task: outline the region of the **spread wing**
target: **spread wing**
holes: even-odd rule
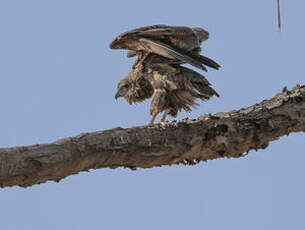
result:
[[[171,26],[166,26],[168,27],[159,28],[155,28],[143,31],[140,31],[138,34],[140,37],[150,39],[162,41],[164,43],[170,46],[175,47],[185,52],[190,52],[199,47],[200,47],[201,43],[199,39],[191,28],[187,27],[175,26],[177,27]]]
[[[113,49],[125,49],[130,50],[137,51],[141,50],[141,47],[139,47],[139,42],[138,40],[140,37],[139,33],[144,32],[150,30],[161,28],[165,28],[168,26],[164,25],[155,25],[151,26],[148,26],[142,27],[132,30],[126,32],[121,34],[114,39],[110,44],[110,48]]]
[[[136,52],[149,52],[154,53],[169,59],[174,60],[179,64],[188,63],[207,72],[205,65],[215,69],[219,69],[220,65],[209,58],[200,55],[200,43],[209,38],[209,33],[201,28],[177,27],[162,25],[151,26],[143,27],[129,31],[120,35],[111,42],[110,48],[115,49],[126,49],[130,51],[126,56],[131,57],[136,56]]]
[[[183,62],[189,63],[190,64],[205,71],[207,71],[207,70],[203,64],[198,60],[181,52],[180,51],[161,42],[148,39],[144,38],[140,38],[139,40],[141,44],[141,45],[146,51],[160,55],[169,59],[177,59]]]
[[[211,59],[205,56],[201,55],[197,56],[194,58],[198,58],[199,61],[205,65],[215,69],[217,70],[221,67],[218,63]]]
[[[140,38],[144,38],[156,40],[161,41],[166,44],[170,46],[175,47],[185,52],[190,52],[200,47],[202,41],[208,39],[209,33],[203,29],[197,28],[192,29],[188,27],[159,25],[153,25],[155,26],[150,26],[138,28],[124,33],[116,37],[110,44],[110,48],[115,49],[127,49],[131,50],[140,49],[136,44]]]

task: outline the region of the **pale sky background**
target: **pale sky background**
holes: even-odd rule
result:
[[[114,101],[117,83],[130,71],[134,59],[127,59],[125,51],[108,49],[109,42],[120,33],[141,26],[156,24],[181,25],[206,28],[210,33],[210,40],[203,44],[204,54],[216,60],[223,66],[220,71],[211,70],[204,74],[221,96],[202,104],[190,114],[182,113],[177,118],[191,117],[195,118],[202,114],[220,112],[249,106],[266,98],[272,97],[286,86],[290,89],[298,83],[304,84],[305,1],[281,1],[283,30],[279,35],[276,25],[276,1],[257,0],[253,1],[238,0],[222,1],[209,0],[193,1],[135,1],[23,0],[0,0],[0,146],[5,147],[46,143],[81,133],[119,127],[128,127],[146,124],[150,120],[149,109],[150,101],[131,107],[123,100]],[[58,183],[49,182],[27,188],[13,187],[0,190],[0,228],[4,230],[29,230],[134,229],[176,229],[207,229],[211,230],[234,229],[278,229],[305,229],[305,184],[304,179],[305,147],[304,134],[293,134],[272,143],[266,150],[252,151],[246,158],[215,160],[193,166],[173,166],[132,171],[128,169],[100,169],[68,177]]]

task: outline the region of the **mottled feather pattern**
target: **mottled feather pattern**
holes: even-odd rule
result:
[[[179,64],[188,63],[196,67],[206,71],[205,65],[218,69],[220,65],[213,65],[208,62],[200,57],[200,47],[201,43],[209,38],[209,33],[201,28],[193,28],[177,26],[155,25],[140,28],[126,32],[116,37],[110,44],[110,49],[124,49],[141,52],[152,52],[161,56],[175,60]]]
[[[124,97],[129,104],[137,103],[152,97],[150,112],[152,116],[151,123],[153,123],[155,118],[159,113],[164,112],[160,122],[164,121],[167,115],[176,117],[179,111],[183,110],[190,112],[192,107],[197,106],[196,99],[207,100],[214,96],[219,97],[218,93],[211,87],[207,79],[202,75],[195,71],[180,65],[186,62],[205,71],[206,69],[205,65],[219,70],[220,65],[211,59],[200,55],[201,49],[201,43],[209,38],[209,33],[201,28],[177,27],[162,25],[153,25],[155,26],[142,27],[119,35],[109,46],[114,49],[128,49],[128,57],[138,56],[130,72],[118,85],[118,91],[115,97]]]

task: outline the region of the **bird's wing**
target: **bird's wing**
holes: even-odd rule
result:
[[[141,48],[138,40],[140,37],[138,34],[145,31],[160,28],[165,28],[168,26],[164,25],[154,25],[152,26],[148,26],[142,27],[125,32],[119,35],[110,43],[109,47],[112,49],[124,49],[137,51],[142,49]]]
[[[156,40],[161,41],[166,44],[180,49],[186,51],[191,51],[196,48],[200,47],[200,43],[197,37],[195,32],[189,27],[176,26],[156,25],[150,26],[142,27],[132,30],[126,32],[121,34],[114,39],[110,44],[110,49],[124,49],[135,50],[140,48],[137,42],[140,38],[144,38]]]
[[[157,25],[147,26],[141,27],[128,31],[122,34],[140,33],[146,31],[154,30],[155,29],[159,29],[168,28],[168,26],[163,24],[155,24]]]
[[[201,62],[187,55],[182,53],[182,52],[177,50],[177,49],[170,46],[161,42],[148,39],[144,38],[140,38],[139,41],[146,51],[151,52],[170,59],[177,59],[183,62],[186,62],[192,65],[205,71],[207,71],[207,69],[203,66]]]
[[[207,57],[200,55],[199,54],[198,58],[202,64],[203,63],[205,65],[218,70],[221,66],[213,60]]]
[[[186,52],[189,52],[199,47],[200,47],[200,42],[198,38],[192,29],[188,27],[176,26],[168,26],[168,27],[149,29],[150,30],[141,31],[137,33],[137,36],[144,38],[146,38],[159,41],[172,47],[175,47]]]
[[[176,72],[177,71],[176,66],[173,66],[166,63],[152,63],[147,67],[149,70],[149,72],[153,72],[161,76],[165,76],[167,77]]]
[[[160,26],[147,29],[143,30],[138,30],[138,35],[148,37],[155,38],[159,38],[163,36],[169,36],[176,37],[180,39],[184,39],[186,37],[195,35],[191,28],[187,27],[179,26],[167,26],[163,25],[165,26]]]
[[[185,67],[180,66],[179,68],[180,72],[179,77],[183,78],[185,80],[183,81],[185,86],[189,91],[191,93],[195,96],[200,98],[203,100],[207,100],[211,97],[215,95],[215,96],[219,97],[219,95],[210,85],[210,84],[206,78],[202,75],[192,70]]]
[[[133,57],[137,55],[137,52],[132,50],[128,50],[127,55],[128,59],[129,58]]]
[[[208,100],[210,98],[215,95],[215,96],[219,97],[219,95],[211,86],[207,85],[202,82],[198,81],[190,81],[191,84],[188,85],[188,88],[191,92],[192,94],[193,92],[197,95],[196,96],[203,100]]]

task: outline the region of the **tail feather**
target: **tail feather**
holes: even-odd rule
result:
[[[196,92],[197,96],[204,100],[208,100],[210,98],[215,95],[215,96],[219,97],[219,94],[211,87],[207,85],[200,82],[192,82],[192,90]]]

